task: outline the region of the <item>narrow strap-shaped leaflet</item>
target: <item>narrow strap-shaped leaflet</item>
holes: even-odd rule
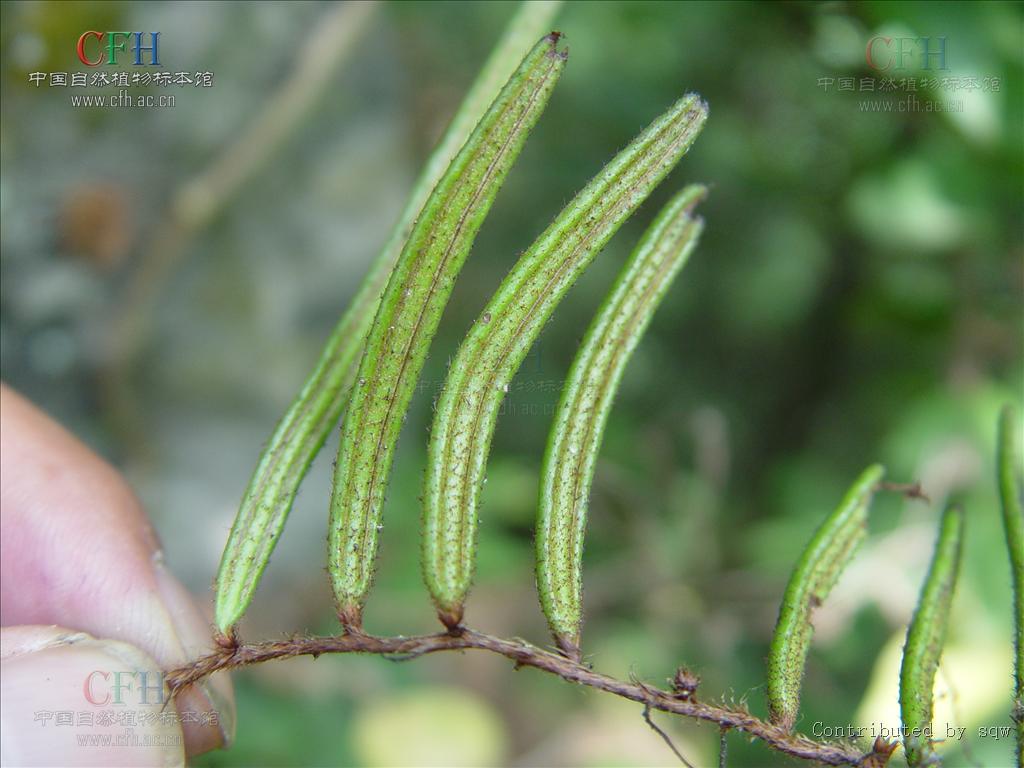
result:
[[[582,622],[582,556],[590,489],[603,434],[619,382],[631,356],[670,285],[688,259],[704,226],[702,220],[694,215],[694,208],[707,195],[704,186],[692,185],[681,191],[664,207],[639,242],[586,333],[569,372],[552,425],[543,464],[536,530],[537,584],[542,607],[559,648],[572,658],[578,658],[580,629]]]
[[[420,215],[391,277],[368,336],[343,426],[330,506],[328,567],[340,620],[350,631],[360,628],[362,607],[371,582],[387,481],[401,426],[432,340],[456,278],[497,193],[532,128],[542,112],[564,66],[567,55],[556,50],[559,34],[553,33],[537,44],[513,75],[444,174]]]
[[[516,13],[425,166],[396,225],[352,301],[331,334],[313,370],[273,432],[261,454],[240,505],[221,559],[216,585],[215,620],[218,630],[227,635],[248,608],[282,531],[301,484],[332,428],[337,424],[348,400],[364,343],[380,302],[381,294],[406,241],[413,224],[439,179],[511,74],[541,35],[547,30],[561,3],[556,0],[527,0]]]
[[[1008,405],[1001,411],[999,422],[997,458],[998,483],[1006,538],[1009,555],[1013,588],[1015,632],[1014,636],[1015,652],[1014,699],[1012,715],[1017,731],[1017,763],[1019,768],[1024,764],[1024,454],[1021,447],[1024,423],[1016,409]]]
[[[960,566],[963,545],[964,513],[959,507],[951,506],[945,511],[933,557],[915,613],[909,626],[900,671],[900,704],[904,747],[908,765],[912,768],[926,764],[932,752],[932,746],[927,734],[932,723],[934,681],[946,638],[950,610]]]
[[[870,503],[884,474],[884,468],[874,464],[864,471],[848,491],[838,507],[820,526],[803,552],[791,577],[784,596],[768,656],[767,696],[771,720],[789,730],[795,724],[799,711],[800,693],[804,670],[813,632],[811,616],[815,608],[822,604],[867,534],[867,522]]]
[[[688,150],[704,124],[708,109],[698,96],[690,94],[677,102],[625,148],[575,197],[516,263],[471,329],[453,361],[438,404],[429,444],[424,507],[423,565],[425,579],[442,621],[449,626],[459,625],[473,573],[477,501],[482,484],[490,443],[501,402],[516,370],[560,300],[598,252]]]

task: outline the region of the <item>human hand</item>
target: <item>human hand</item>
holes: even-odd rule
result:
[[[0,695],[0,756],[4,765],[183,765],[185,757],[228,745],[233,737],[235,710],[230,680],[222,672],[180,693],[169,708],[161,673],[211,650],[210,625],[181,583],[166,569],[154,531],[131,490],[114,469],[17,393],[0,383]]]

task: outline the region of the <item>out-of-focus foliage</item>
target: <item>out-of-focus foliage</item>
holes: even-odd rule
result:
[[[645,124],[688,89],[710,103],[708,126],[686,161],[617,236],[563,303],[512,384],[497,427],[481,514],[479,569],[466,621],[485,630],[545,641],[533,583],[531,531],[542,450],[559,389],[580,337],[638,236],[673,191],[690,180],[710,183],[703,240],[633,358],[609,422],[595,478],[585,559],[586,652],[600,670],[660,682],[682,661],[703,673],[703,693],[743,699],[764,713],[763,662],[786,577],[810,533],[864,464],[880,460],[893,480],[921,479],[933,505],[879,496],[869,538],[816,619],[798,729],[882,721],[895,728],[898,654],[946,497],[957,491],[969,513],[961,581],[953,608],[935,724],[967,726],[965,739],[939,745],[949,765],[1009,763],[1013,739],[980,738],[978,727],[1010,724],[1011,600],[993,469],[996,414],[1003,401],[1022,402],[1022,10],[1011,3],[605,3],[569,3],[558,20],[572,53],[565,77],[500,195],[456,286],[399,445],[384,521],[378,577],[365,615],[368,630],[411,634],[437,625],[418,571],[419,501],[431,404],[450,356],[510,266],[572,194]],[[188,242],[135,321],[150,328],[131,366],[113,366],[109,328],[126,307],[125,285],[159,243],[158,227],[179,187],[204,170],[273,98],[327,7],[318,4],[34,3],[0,7],[0,206],[2,375],[126,470],[157,522],[172,566],[204,594],[255,458],[397,216],[416,172],[514,9],[504,3],[404,3],[383,6],[306,117],[224,209]],[[391,741],[426,760],[587,766],[674,764],[674,758],[629,706],[471,652],[396,666],[379,659],[338,658],[270,664],[238,675],[239,735],[235,749],[202,758],[205,765],[375,763],[408,759]],[[68,89],[30,84],[30,72],[83,71],[73,45],[89,29],[156,30],[166,70],[214,71],[213,87],[179,90],[176,107],[112,111],[70,106]],[[336,629],[323,563],[331,443],[310,474],[242,632],[247,637]],[[866,45],[877,36],[945,38],[947,72],[873,71],[865,61]],[[999,79],[998,91],[917,87],[918,101],[963,101],[963,112],[863,112],[908,98],[906,78],[937,77]],[[717,730],[659,719],[698,765],[714,761]],[[783,762],[737,737],[731,745],[730,766]],[[472,731],[460,756],[436,750],[438,733]],[[445,690],[432,730],[413,723],[438,687]]]

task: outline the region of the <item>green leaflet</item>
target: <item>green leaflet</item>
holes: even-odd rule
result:
[[[537,582],[542,608],[559,647],[572,658],[578,658],[579,634],[582,621],[582,557],[589,493],[603,432],[620,378],[629,359],[671,283],[686,262],[702,231],[703,221],[693,215],[693,209],[706,195],[705,187],[697,185],[686,187],[665,206],[641,239],[588,330],[570,369],[551,430],[544,459],[536,530]]]
[[[287,519],[302,480],[333,426],[338,423],[348,399],[365,339],[378,308],[381,294],[414,222],[446,168],[524,56],[549,26],[561,3],[556,1],[533,0],[523,3],[461,105],[441,141],[428,160],[397,223],[354,298],[330,336],[315,367],[275,429],[261,455],[242,500],[222,556],[216,584],[215,621],[218,629],[227,635],[246,611]]]
[[[1002,410],[999,421],[997,466],[999,487],[1007,544],[1009,552],[1014,595],[1015,637],[1015,688],[1013,718],[1017,726],[1017,762],[1020,767],[1024,758],[1024,457],[1021,446],[1021,434],[1024,427],[1015,409],[1007,404]]]
[[[477,500],[482,482],[490,442],[501,401],[518,366],[562,297],[605,243],[687,151],[703,126],[708,110],[696,95],[688,95],[671,107],[621,152],[573,199],[516,264],[471,329],[453,361],[438,405],[429,443],[424,508],[423,564],[425,580],[445,625],[458,625],[473,573]]]
[[[908,764],[912,767],[922,765],[931,753],[931,745],[922,733],[932,722],[934,680],[945,640],[950,609],[961,559],[964,519],[963,511],[957,507],[948,507],[942,518],[940,532],[928,574],[921,593],[918,606],[908,629],[900,673],[900,701],[902,725],[904,730],[904,747]]]
[[[810,619],[814,609],[824,601],[865,536],[870,502],[884,473],[884,467],[873,465],[863,472],[847,492],[837,509],[822,523],[803,552],[791,577],[783,599],[768,658],[767,696],[771,720],[790,731],[795,723],[799,709],[800,691],[805,664],[813,632]]]
[[[401,426],[435,331],[457,275],[502,182],[545,106],[567,58],[556,50],[557,32],[541,40],[523,61],[444,174],[418,218],[389,281],[366,342],[343,427],[331,498],[328,565],[340,619],[351,630],[360,628],[362,604],[370,585],[388,474]]]

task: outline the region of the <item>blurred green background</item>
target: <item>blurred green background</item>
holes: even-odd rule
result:
[[[447,309],[402,439],[390,487],[378,574],[365,619],[370,632],[412,634],[437,626],[418,570],[418,503],[431,403],[458,342],[515,258],[610,156],[684,91],[699,91],[712,113],[694,149],[572,289],[512,386],[494,443],[482,513],[478,577],[466,620],[482,630],[548,642],[533,586],[531,541],[539,463],[557,393],[582,333],[638,236],[673,190],[693,180],[710,184],[706,233],[631,362],[608,427],[594,486],[585,565],[585,652],[601,671],[660,684],[682,662],[701,672],[703,696],[741,701],[764,713],[763,661],[788,572],[809,534],[864,465],[882,460],[892,480],[921,480],[933,505],[883,495],[873,509],[872,536],[819,615],[799,726],[897,723],[895,693],[899,649],[946,498],[961,495],[969,513],[966,561],[954,611],[936,722],[967,726],[967,738],[944,746],[949,765],[1009,765],[1011,741],[978,737],[978,726],[1010,724],[1010,589],[994,484],[994,433],[998,406],[1022,396],[1024,11],[1014,3],[696,3],[567,3],[557,21],[572,51],[566,74],[485,224]],[[514,9],[513,3],[409,3],[340,7],[313,3],[32,3],[1,6],[2,375],[124,470],[153,515],[175,570],[205,598],[238,501],[259,451],[396,218],[419,168]],[[240,721],[234,748],[198,759],[199,765],[674,765],[676,759],[642,721],[640,708],[477,653],[397,664],[374,658],[325,658],[269,664],[235,674]],[[310,474],[242,632],[248,639],[337,630],[322,562],[332,446],[328,445]],[[86,29],[158,30],[164,69],[214,72],[213,87],[139,91],[177,94],[175,107],[112,111],[72,107],[68,89],[32,85],[30,72],[81,71],[74,43]],[[874,36],[945,39],[947,72],[921,72],[919,58],[884,74],[867,66],[865,47]],[[989,83],[987,88],[918,87],[917,100],[961,103],[956,113],[871,111],[906,98],[906,80],[938,75]],[[718,730],[659,717],[682,751],[698,766],[716,761]],[[284,126],[233,190],[202,197],[237,169],[239,147],[269,122]],[[784,765],[790,762],[733,736],[729,765]],[[316,39],[338,62],[310,59]]]

